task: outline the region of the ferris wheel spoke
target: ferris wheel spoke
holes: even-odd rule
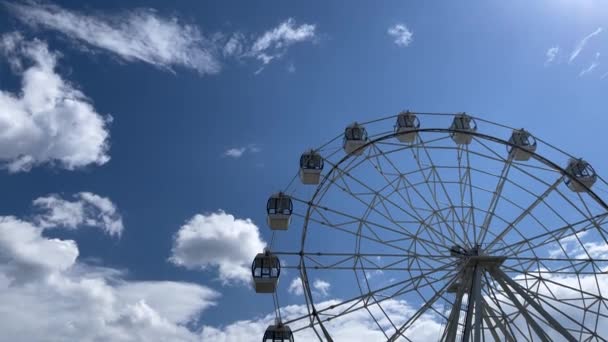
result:
[[[366,219],[366,220],[354,216],[340,211],[323,206],[298,199],[294,197],[293,200],[305,203],[312,207],[320,216],[324,217],[324,221],[317,220],[310,218],[312,220],[323,225],[334,228],[354,234],[356,236],[357,234],[335,226],[322,214],[321,210],[330,212],[354,220],[359,220],[367,224],[383,230],[389,231],[394,234],[398,234],[413,241],[418,241],[423,242],[438,252],[445,252],[444,246],[437,242],[414,235],[398,225],[396,226],[403,229],[395,229],[379,223],[372,222]],[[366,239],[375,240],[383,244],[387,244],[386,242],[365,236]],[[389,246],[403,250],[403,248],[393,245]],[[374,212],[378,212],[375,209]]]
[[[319,224],[326,227],[335,229],[338,231],[357,237],[380,244],[399,250],[403,251],[405,253],[409,252],[408,250],[400,246],[392,244],[392,243],[369,236],[352,231],[341,227],[340,225],[332,224],[325,220],[320,220],[312,218],[309,218],[309,221]],[[305,216],[294,213],[295,216],[303,217],[304,218]],[[410,239],[410,237],[407,237],[403,239]]]
[[[510,249],[516,251],[516,254],[520,254],[550,244],[558,242],[563,239],[575,237],[579,234],[584,233],[600,226],[608,216],[608,212],[594,216],[586,218],[582,220],[553,229],[552,230],[546,229],[546,232],[517,241],[509,244]],[[503,247],[492,250],[493,253],[499,253],[507,247]],[[527,249],[520,249],[524,245],[528,245]],[[540,241],[535,243],[534,241]]]
[[[465,232],[465,230],[461,220],[461,218],[459,218],[454,206],[453,202],[436,167],[432,167],[431,170],[434,174],[436,178],[439,182],[441,188],[448,202],[453,215],[455,216],[460,225],[463,232]],[[431,165],[437,165],[433,161],[430,154],[426,144],[422,144],[422,147],[427,159]],[[420,163],[419,158],[415,158],[418,164]],[[468,240],[466,233],[465,235],[465,240]]]
[[[512,157],[509,157],[505,162],[491,200],[481,226],[480,229],[481,233],[480,244],[484,243],[490,225],[495,215],[495,211],[498,203],[501,198],[502,191],[504,187],[508,175],[511,168]]]
[[[427,273],[423,274],[400,281],[394,283],[371,291],[331,305],[327,307],[318,309],[317,314],[329,315],[329,318],[321,321],[327,321],[359,310],[364,307],[363,303],[372,295],[376,296],[392,289],[398,289],[392,294],[376,301],[381,302],[395,298],[397,296],[410,291],[414,288],[420,285],[421,280],[434,274],[448,270],[453,265],[446,265],[446,266],[435,269]],[[296,317],[285,322],[285,324],[291,324],[309,318],[312,313]],[[446,281],[445,280],[450,274],[448,273],[433,281],[436,282]],[[346,307],[342,311],[336,310],[342,307]],[[319,324],[318,322],[312,324]],[[423,284],[422,286],[427,286]]]
[[[398,186],[396,187],[392,184],[395,182],[391,182],[386,178],[385,173],[382,169],[381,164],[376,156],[376,165],[372,161],[373,169],[375,170],[385,179],[389,186],[391,186],[393,190],[392,194],[396,194],[402,201],[410,206],[414,213],[413,217],[419,221],[420,225],[416,233],[417,237],[419,235],[423,227],[424,227],[427,232],[442,241],[443,244],[446,245],[446,236],[440,232],[437,231],[433,226],[428,224],[420,214],[415,206],[412,205],[411,198],[408,193],[409,200],[406,200],[403,196],[399,191]],[[373,148],[379,151],[379,154],[384,156],[392,167],[396,169],[395,165],[388,159],[376,145],[373,145]],[[404,177],[396,178],[399,182],[406,179]],[[384,205],[387,212],[391,212],[386,207],[382,199],[382,204]],[[449,240],[452,245],[456,244],[454,240]],[[397,207],[402,208],[395,203],[391,201],[391,203]],[[407,212],[408,215],[412,215],[411,213]],[[405,191],[409,191],[407,187]],[[452,236],[456,236],[453,233]]]
[[[527,216],[529,215],[531,211],[543,201],[563,180],[563,176],[561,176],[547,189],[523,212],[512,222],[503,230],[497,236],[493,241],[489,243],[486,249],[490,250],[497,242],[502,240],[508,233],[512,229]]]
[[[463,193],[467,193],[465,187],[468,187],[469,197],[468,216],[469,220],[468,224],[469,228],[473,231],[473,240],[475,244],[479,244],[480,242],[477,235],[477,226],[475,220],[475,215],[474,210],[475,206],[473,186],[473,181],[471,172],[471,168],[470,155],[469,145],[465,145],[464,149],[466,153],[466,167],[464,171],[464,180],[460,181],[464,184],[462,184]],[[464,194],[461,198],[461,203],[463,210],[465,206]],[[465,215],[463,211],[463,216]]]
[[[398,329],[395,332],[389,339],[391,342],[396,340],[399,336],[403,336],[404,332],[419,318],[440,298],[441,298],[453,281],[455,281],[458,275],[454,275],[450,281],[446,282],[444,286],[438,291],[422,306],[413,314],[409,317],[405,323]]]
[[[441,217],[446,227],[450,233],[452,239],[451,243],[456,244],[454,240],[461,237],[454,232],[453,228],[451,228],[448,222],[439,210],[440,207],[436,197],[436,193],[430,186],[428,176],[425,176],[425,182],[424,182],[432,196],[431,196],[437,207],[433,207],[428,201],[425,196],[418,191],[417,186],[413,184],[402,174],[401,179],[408,184],[404,187],[408,199],[406,200],[398,190],[397,193],[401,199],[413,209],[416,214],[417,212],[416,207],[412,205],[411,196],[408,189],[412,189],[418,196],[430,209],[432,213]],[[397,173],[399,173],[399,169],[375,143],[372,147],[379,151],[377,155],[382,157],[393,169]],[[426,168],[421,165],[418,158],[414,158],[417,162],[420,174],[421,172],[424,176],[424,170],[433,170],[436,166],[431,166],[430,168]],[[424,227],[445,238],[445,234],[437,233],[432,226],[424,223]],[[412,153],[416,155],[415,149],[411,149]],[[421,219],[421,214],[416,215]],[[401,206],[396,205],[397,209]],[[424,144],[420,144],[420,146],[424,146]]]
[[[530,272],[523,274],[526,276],[537,280],[543,282],[549,290],[552,286],[575,293],[581,296],[581,297],[597,299],[606,305],[608,302],[608,298],[603,297],[601,294],[597,293],[590,292],[583,289],[581,284],[579,284],[579,287],[574,287],[563,282],[553,280],[549,278],[543,277],[540,274],[543,272]],[[564,300],[564,298],[560,298],[554,297],[553,300]],[[601,314],[603,317],[608,318],[608,314]],[[596,288],[601,290],[601,285]],[[551,284],[549,286],[545,284]],[[505,269],[509,270],[508,268]]]

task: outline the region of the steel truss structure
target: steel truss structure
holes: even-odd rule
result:
[[[273,234],[272,253],[281,259],[283,269],[299,276],[307,309],[304,315],[282,315],[275,293],[276,312],[284,324],[291,326],[296,338],[303,332],[313,333],[320,341],[334,341],[336,331],[353,318],[386,341],[424,341],[433,338],[443,341],[606,341],[608,337],[608,236],[607,225],[608,207],[603,199],[608,188],[600,176],[591,188],[578,184],[586,191],[573,191],[568,182],[580,182],[566,167],[573,156],[537,138],[538,147],[527,160],[517,160],[511,151],[518,146],[508,139],[515,129],[472,116],[480,128],[474,131],[462,131],[450,125],[455,113],[415,113],[422,126],[410,131],[417,135],[410,143],[395,139],[402,133],[391,128],[397,116],[391,116],[359,124],[367,129],[369,138],[357,153],[344,154],[341,135],[313,150],[324,158],[325,169],[317,186],[300,185],[293,181],[284,191],[294,202],[293,221],[288,232]],[[314,284],[319,279],[326,280],[334,291],[330,297]],[[473,135],[469,144],[455,144],[454,133]]]

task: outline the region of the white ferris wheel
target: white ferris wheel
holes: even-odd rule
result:
[[[608,208],[602,196],[608,193],[606,183],[585,160],[569,154],[545,142],[523,129],[516,129],[462,113],[415,113],[407,111],[390,117],[349,125],[342,134],[317,148],[302,154],[298,173],[286,189],[271,196],[267,203],[268,225],[273,231],[271,246],[255,257],[251,268],[255,292],[272,294],[277,319],[264,333],[263,342],[292,341],[301,333],[325,341],[340,340],[334,333],[354,315],[364,316],[378,339],[390,341],[420,341],[432,339],[447,341],[606,341],[608,337]],[[277,291],[279,280],[287,272],[300,281],[307,311],[300,315],[281,313]],[[327,279],[338,292],[329,300],[312,285],[315,279]],[[564,138],[573,127],[564,127]]]

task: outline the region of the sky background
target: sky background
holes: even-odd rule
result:
[[[316,2],[248,1],[198,2],[135,1],[43,2],[2,2],[0,9],[1,58],[0,63],[0,133],[2,168],[0,187],[4,194],[0,214],[32,225],[37,239],[75,240],[78,257],[62,269],[50,265],[43,277],[69,273],[63,281],[82,285],[79,276],[98,279],[118,299],[125,284],[195,284],[200,306],[184,309],[184,318],[168,320],[195,333],[205,326],[222,329],[234,322],[262,317],[273,311],[269,298],[256,297],[241,275],[222,274],[222,265],[248,266],[250,258],[247,254],[271,239],[264,220],[267,195],[284,188],[296,171],[300,153],[339,134],[348,123],[392,115],[404,109],[429,112],[465,112],[511,126],[522,127],[571,153],[586,158],[601,175],[608,173],[608,161],[605,156],[608,71],[608,6],[599,1],[558,1],[375,2],[351,1]],[[179,256],[179,231],[187,222],[217,232],[216,237],[193,239],[204,244],[222,238],[222,227],[243,234],[237,239],[229,236],[225,245],[240,251],[225,251],[220,259],[186,250]],[[55,56],[56,66],[40,68],[43,74],[57,76],[65,84],[53,89],[52,78],[44,77],[24,88],[27,71],[52,59],[48,54]],[[23,254],[6,237],[1,259],[9,266]],[[65,108],[58,103],[74,97],[90,109],[74,110],[70,120],[61,119]],[[60,291],[56,284],[36,278],[42,288],[31,297]],[[285,293],[284,304],[302,304],[302,297]],[[77,126],[86,128],[78,136],[60,140]],[[39,96],[44,107],[24,98]],[[20,124],[35,115],[37,124]],[[45,149],[53,144],[60,145],[52,154]],[[30,51],[47,50],[46,57]],[[28,155],[25,165],[15,162]],[[24,331],[10,330],[17,336]]]

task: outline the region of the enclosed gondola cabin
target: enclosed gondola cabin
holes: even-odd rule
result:
[[[346,127],[344,135],[343,144],[344,151],[348,154],[359,155],[363,154],[365,148],[363,147],[367,142],[367,133],[365,128],[357,123],[353,123],[353,124]]]
[[[268,326],[264,335],[263,342],[294,342],[293,334],[289,326],[285,325],[278,323],[280,324],[272,325]]]
[[[324,165],[324,161],[321,155],[312,150],[302,154],[300,160],[300,170],[299,174],[302,183],[308,185],[315,185],[319,184],[320,180],[321,173],[323,169]]]
[[[537,146],[537,142],[535,138],[528,132],[523,129],[518,130],[514,130],[509,140],[510,146],[508,146],[508,152],[510,157],[517,161],[525,161],[529,160],[531,156],[536,150]]]
[[[274,293],[276,290],[280,273],[280,262],[277,256],[271,254],[269,250],[265,250],[264,252],[256,255],[251,267],[253,282],[256,293]]]
[[[289,226],[291,220],[291,216],[293,209],[293,203],[290,197],[282,193],[278,193],[273,195],[268,199],[267,204],[267,222],[269,227],[273,230],[287,230]]]
[[[595,171],[591,166],[591,165],[582,159],[571,159],[568,164],[566,168],[567,176],[565,180],[566,185],[574,192],[585,192],[593,186],[597,179],[597,175]]]
[[[399,114],[396,121],[395,128],[396,138],[401,142],[406,143],[410,143],[416,140],[417,134],[417,130],[420,126],[420,123],[416,115],[408,111]]]
[[[472,133],[476,132],[477,126],[473,118],[464,113],[455,115],[450,130],[451,130],[450,135],[454,142],[459,145],[466,145],[471,143],[473,137]]]

